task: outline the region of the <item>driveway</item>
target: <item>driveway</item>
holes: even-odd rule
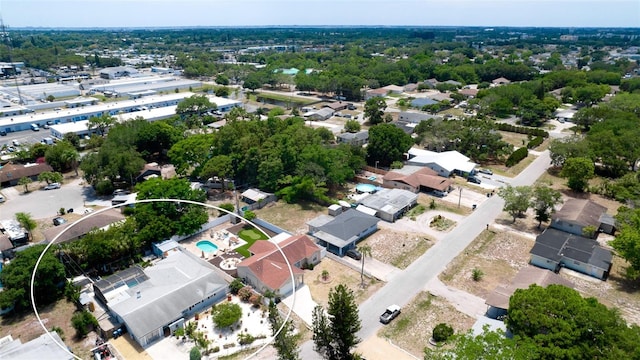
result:
[[[438,231],[430,227],[430,224],[433,218],[439,215],[443,217],[454,221],[457,223],[462,222],[465,216],[449,212],[433,210],[432,211],[428,211],[416,217],[416,220],[412,220],[405,216],[393,223],[380,221],[378,226],[382,229],[389,229],[400,232],[413,232],[428,235],[435,240],[439,240],[447,234],[447,232]]]
[[[296,290],[295,294],[290,295],[281,301],[291,309],[292,308],[294,313],[304,321],[306,325],[310,328],[312,327],[312,318],[313,310],[317,305],[313,300],[311,296],[309,288],[305,284]]]

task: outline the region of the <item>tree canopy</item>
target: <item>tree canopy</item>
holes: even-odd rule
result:
[[[317,306],[313,312],[313,340],[317,351],[326,359],[335,360],[333,359],[350,360],[355,359],[356,355],[352,353],[352,348],[359,343],[356,333],[361,329],[361,322],[359,318],[358,309],[354,298],[353,291],[343,284],[340,284],[330,290],[329,295],[328,308],[326,312],[321,306]]]
[[[367,146],[367,161],[370,165],[374,165],[376,161],[382,166],[388,167],[395,161],[404,161],[404,155],[411,147],[413,143],[412,138],[399,128],[391,124],[380,124],[369,129],[369,142]]]
[[[0,294],[0,308],[7,308],[14,304],[15,306],[15,311],[22,311],[31,307],[30,300],[31,299],[30,292],[31,276],[37,260],[45,247],[44,245],[35,245],[17,253],[15,258],[8,264],[5,264],[0,275],[0,281],[3,285],[4,289]],[[57,300],[62,296],[66,279],[64,266],[60,262],[52,251],[48,251],[43,257],[36,273],[34,288],[35,300],[38,307],[46,306]]]

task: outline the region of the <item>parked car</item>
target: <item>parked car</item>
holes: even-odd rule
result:
[[[472,176],[471,176],[467,178],[467,181],[473,183],[477,184],[481,184],[481,180],[479,178]]]
[[[12,139],[12,144],[15,146],[19,146],[21,145],[20,141],[14,139],[13,141]]]
[[[61,185],[60,183],[53,183],[46,185],[44,188],[44,190],[49,190],[58,189],[62,186]]]
[[[401,312],[401,308],[397,305],[390,305],[380,317],[380,322],[384,324],[387,324],[398,316]]]
[[[484,169],[479,169],[478,172],[489,175],[493,175],[493,174],[492,170],[483,168]]]
[[[117,189],[113,192],[113,196],[123,195],[127,195],[130,194],[130,191],[125,189]]]
[[[0,194],[0,203],[4,203],[5,202],[5,198],[4,196]]]
[[[362,254],[358,251],[355,249],[350,249],[344,254],[347,256],[352,258],[356,260],[361,260],[362,256]]]
[[[53,224],[56,226],[58,226],[67,222],[66,221],[64,218],[60,217],[57,217],[53,219]]]

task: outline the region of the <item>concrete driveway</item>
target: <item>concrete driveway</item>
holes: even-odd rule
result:
[[[282,300],[282,301],[287,307],[292,308],[294,313],[302,319],[308,327],[312,328],[312,319],[313,309],[318,305],[313,300],[311,296],[309,288],[305,285],[304,285],[297,289],[294,298],[294,294],[290,295]]]

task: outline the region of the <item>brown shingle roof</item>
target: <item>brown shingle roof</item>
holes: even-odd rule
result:
[[[563,278],[559,275],[549,270],[539,268],[532,266],[528,266],[521,269],[509,285],[500,285],[496,287],[492,293],[490,293],[485,302],[487,305],[502,309],[508,309],[509,305],[509,299],[517,289],[526,289],[532,284],[536,284],[540,286],[545,287],[551,284],[556,284],[563,285],[570,288],[574,288],[575,286],[572,282]]]
[[[282,256],[274,244],[268,241],[256,241],[248,250],[255,255],[243,260],[237,267],[248,267],[264,284],[272,289],[278,289],[290,279],[290,272]],[[298,269],[294,264],[306,258],[312,257],[314,253],[319,252],[319,247],[306,235],[297,235],[289,238],[279,243],[279,244],[292,267],[293,275],[304,274],[303,270]]]
[[[90,216],[72,226],[72,227],[58,238],[56,242],[59,243],[67,242],[83,236],[95,229],[99,229],[119,221],[124,220],[124,216],[118,209],[110,209],[110,210]],[[61,225],[47,229],[43,231],[46,241],[50,242],[65,229],[75,223],[66,223]]]
[[[7,182],[11,181],[25,177],[29,177],[36,176],[43,172],[48,171],[53,171],[52,167],[45,163],[37,163],[35,164],[20,165],[14,164],[10,164],[3,166],[0,170],[0,182]]]
[[[599,219],[602,214],[606,212],[607,208],[590,200],[582,199],[569,199],[564,204],[560,210],[553,215],[553,220],[558,219],[564,221],[569,221],[586,226],[591,225],[596,227],[600,224]]]
[[[4,251],[13,248],[13,245],[10,240],[8,235],[2,234],[0,234],[0,251]],[[1,261],[1,257],[0,259]]]
[[[390,172],[385,175],[383,179],[389,181],[394,181],[403,182],[415,188],[422,186],[442,191],[446,191],[453,183],[452,179],[445,178],[437,175],[437,172],[429,168],[425,167],[410,175],[406,175],[395,172]]]

